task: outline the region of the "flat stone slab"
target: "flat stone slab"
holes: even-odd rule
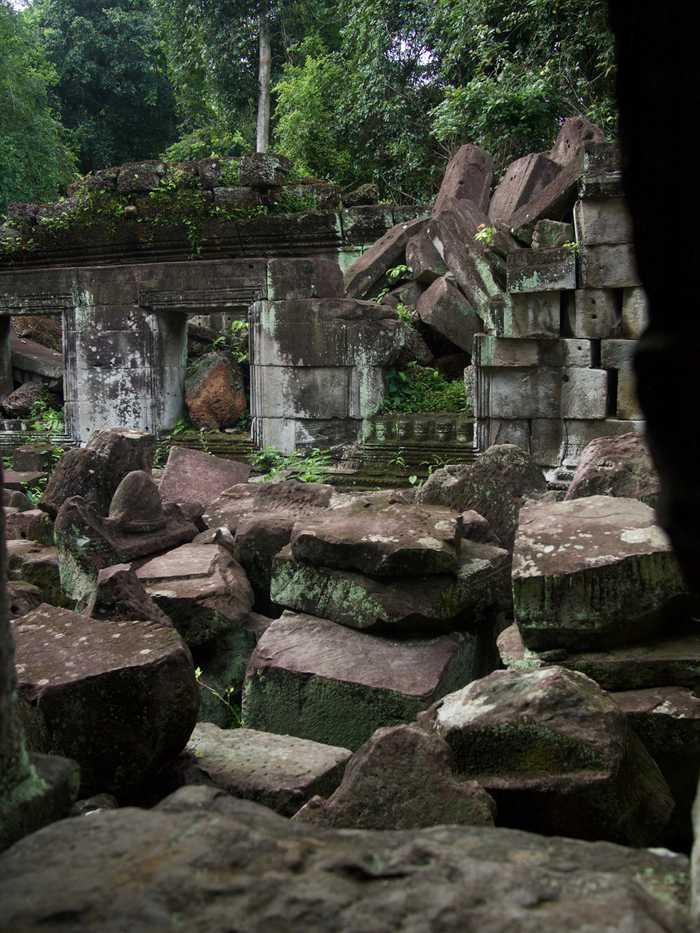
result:
[[[685,592],[685,584],[665,533],[656,525],[654,510],[635,499],[592,496],[572,501],[528,505],[521,510],[513,557],[513,584],[514,616],[526,646],[534,650],[561,648],[580,650],[613,646],[641,640],[668,626],[668,614],[664,611],[671,600]]]
[[[591,839],[603,839],[635,845],[656,845],[674,807],[670,791],[653,759],[629,728],[622,713],[598,685],[582,674],[555,667],[528,672],[499,670],[445,697],[419,717],[419,722],[442,737],[452,749],[456,771],[480,783],[496,800],[499,824],[525,829],[536,827],[540,832]]]
[[[228,553],[214,544],[187,544],[143,564],[135,572],[156,605],[168,616],[189,646],[201,645],[227,632],[231,626],[241,623],[252,609],[254,598],[252,589],[244,570]]]
[[[229,487],[246,482],[251,472],[249,465],[233,460],[228,460],[184,447],[172,447],[158,488],[163,502],[188,503],[198,502],[205,507]]]
[[[105,791],[119,795],[130,792],[185,746],[196,720],[198,697],[191,655],[175,629],[159,623],[137,621],[100,623],[76,613],[44,604],[13,623],[19,696],[33,723],[34,751],[55,751],[78,762],[81,769],[81,795]]]
[[[488,617],[491,612],[510,600],[510,557],[508,552],[492,545],[463,540],[460,549],[457,575],[377,580],[358,573],[314,566],[294,560],[290,547],[283,549],[273,560],[270,594],[272,602],[280,606],[328,619],[351,628],[366,630],[373,629],[431,631],[477,623]]]
[[[249,728],[297,736],[352,749],[358,748],[378,727],[412,720],[419,711],[453,688],[454,684],[464,685],[479,675],[476,637],[467,633],[455,633],[428,640],[397,641],[371,636],[314,616],[285,612],[262,636],[250,661],[243,694],[243,725]]]
[[[458,568],[457,545],[457,516],[444,509],[399,504],[395,505],[360,501],[345,508],[340,508],[297,522],[293,529],[290,543],[293,556],[296,560],[319,566],[358,571],[373,577],[410,577],[417,574],[424,575],[456,573]]]
[[[242,728],[224,730],[211,723],[203,722],[196,726],[184,753],[218,787],[237,797],[260,803],[286,816],[291,816],[314,794],[328,795],[334,791],[340,782],[347,762],[353,754],[347,749],[326,745],[305,739]]]
[[[46,474],[44,472],[32,471],[26,471],[18,472],[14,470],[8,470],[4,472],[4,489],[24,492],[27,487],[31,487],[36,485],[38,481],[44,478]]]
[[[682,855],[540,836],[494,827],[442,827],[399,833],[321,831],[296,824],[251,802],[238,800],[210,787],[185,787],[151,810],[128,809],[91,814],[87,819],[61,821],[24,840],[0,856],[0,900],[7,929],[43,933],[49,924],[60,933],[116,933],[124,929],[170,931],[181,929],[226,933],[231,930],[232,918],[246,918],[244,929],[253,933],[285,929],[285,933],[348,933],[359,930],[375,933],[405,929],[407,916],[417,933],[451,933],[459,929],[553,933],[618,933],[626,928],[646,933],[689,933],[687,918],[688,859]]]
[[[241,484],[231,487],[209,505],[202,517],[208,528],[227,527],[234,535],[241,517],[252,513],[267,512],[281,512],[297,518],[316,510],[326,508],[330,503],[334,492],[333,487],[327,484],[307,484],[295,481],[287,481],[282,483],[268,484]]]

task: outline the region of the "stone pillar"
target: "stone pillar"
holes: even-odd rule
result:
[[[10,316],[0,316],[0,396],[11,393],[13,387],[12,368],[10,336],[10,328],[11,320]]]
[[[122,427],[153,433],[172,427],[181,415],[183,401],[187,346],[186,315],[175,311],[156,312],[133,305],[105,305],[96,303],[88,289],[78,293],[71,309],[66,312],[64,322],[65,396],[66,429],[83,444],[97,430],[114,427]]]

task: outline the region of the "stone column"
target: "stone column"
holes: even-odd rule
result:
[[[13,386],[10,335],[10,328],[11,320],[10,316],[0,316],[0,396],[11,393]]]

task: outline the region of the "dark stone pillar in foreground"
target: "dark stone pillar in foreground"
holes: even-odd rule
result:
[[[14,660],[14,645],[8,620],[6,590],[7,571],[4,510],[0,507],[0,851],[23,836],[64,815],[77,796],[79,777],[77,765],[66,759],[42,755],[30,756],[26,749],[22,727],[18,717],[16,702],[16,680]],[[0,494],[2,490],[2,470],[0,466]]]
[[[624,182],[635,226],[635,247],[641,278],[649,300],[651,322],[638,347],[636,358],[638,394],[647,423],[652,452],[662,479],[661,523],[668,530],[690,586],[700,591],[700,412],[697,401],[700,378],[700,294],[698,290],[699,243],[698,214],[699,190],[691,141],[698,100],[697,37],[690,21],[690,7],[683,4],[632,3],[628,0],[611,0],[608,9],[617,44],[618,92],[625,171]]]

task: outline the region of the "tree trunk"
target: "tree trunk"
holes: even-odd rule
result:
[[[270,126],[270,90],[271,68],[271,48],[270,37],[269,8],[267,3],[263,3],[259,16],[259,89],[256,144],[256,151],[262,153],[267,152],[269,146]]]

